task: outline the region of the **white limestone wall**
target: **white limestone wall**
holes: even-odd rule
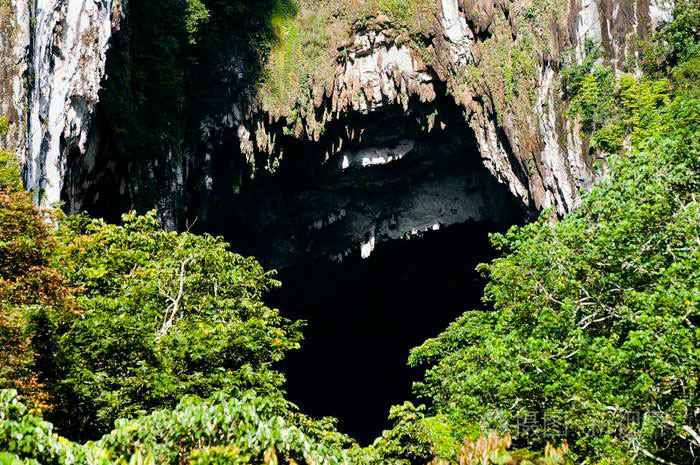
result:
[[[33,80],[29,95],[29,112],[27,132],[27,148],[25,158],[27,188],[34,192],[36,202],[46,206],[59,201],[66,170],[66,158],[71,147],[85,152],[92,113],[97,102],[100,84],[105,72],[106,54],[110,37],[118,27],[122,12],[122,3],[118,0],[37,0],[31,23],[32,42],[29,46],[29,74]]]

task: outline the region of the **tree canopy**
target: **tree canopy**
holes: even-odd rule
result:
[[[485,428],[514,429],[515,441],[537,447],[565,433],[578,458],[605,463],[630,463],[644,459],[685,463],[700,451],[700,404],[698,384],[700,375],[700,178],[700,92],[677,69],[697,65],[698,4],[680,1],[676,18],[655,39],[666,44],[666,61],[672,63],[664,74],[639,78],[624,74],[606,84],[613,74],[602,65],[592,65],[578,77],[583,93],[587,82],[600,86],[593,96],[573,92],[574,111],[586,111],[585,98],[600,104],[601,92],[609,99],[609,110],[592,119],[589,136],[610,142],[599,147],[610,150],[608,172],[583,198],[580,208],[560,221],[552,221],[551,212],[545,211],[536,222],[491,238],[504,255],[481,269],[490,278],[484,294],[493,311],[468,311],[442,334],[410,352],[410,364],[428,366],[425,379],[415,384],[416,392],[433,402],[435,412],[446,416],[458,436]],[[681,40],[683,51],[665,39],[690,17],[694,18],[692,40]],[[539,419],[525,430],[517,431],[522,418]]]
[[[82,315],[66,327],[56,324],[52,361],[56,369],[50,383],[62,406],[54,412],[76,431],[109,431],[117,418],[131,416],[162,407],[174,407],[182,396],[192,393],[206,398],[218,390],[233,395],[254,387],[264,395],[278,396],[284,377],[270,365],[281,360],[287,351],[298,347],[301,338],[300,323],[289,322],[262,302],[265,291],[279,284],[255,260],[229,252],[223,240],[212,236],[161,231],[153,212],[143,216],[131,213],[124,216],[122,225],[111,225],[80,215],[62,220],[57,233],[61,246],[53,258],[70,283],[81,290],[77,299]]]

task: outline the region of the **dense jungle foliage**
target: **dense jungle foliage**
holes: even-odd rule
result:
[[[518,441],[537,447],[565,433],[576,458],[599,463],[635,463],[646,458],[674,463],[690,463],[700,450],[700,347],[698,343],[700,314],[700,90],[696,83],[700,69],[700,10],[696,2],[678,2],[674,21],[659,33],[642,61],[647,76],[639,78],[627,73],[616,77],[610,68],[596,62],[595,46],[588,46],[590,56],[582,64],[564,70],[564,86],[570,100],[569,112],[579,115],[595,146],[609,153],[608,175],[583,195],[582,206],[561,221],[553,223],[546,211],[536,222],[493,237],[493,242],[505,255],[482,267],[489,279],[484,296],[495,311],[467,312],[443,333],[411,351],[410,364],[428,366],[425,380],[414,384],[417,391],[432,402],[434,412],[444,417],[457,437],[488,427],[497,429],[521,426]]]
[[[409,363],[427,370],[414,389],[427,405],[404,404],[391,408],[392,427],[366,449],[336,431],[333,419],[309,419],[284,399],[283,377],[274,364],[301,343],[301,322],[292,322],[264,304],[265,292],[279,283],[253,259],[234,254],[220,237],[161,231],[153,214],[127,214],[120,225],[36,208],[21,187],[16,160],[6,151],[0,160],[0,348],[0,464],[313,464],[560,464],[693,463],[700,452],[700,197],[700,5],[691,0],[677,2],[673,20],[656,35],[639,62],[643,75],[612,73],[591,43],[584,63],[564,63],[561,88],[571,115],[578,117],[594,148],[606,153],[609,162],[591,191],[583,193],[580,209],[558,221],[546,210],[537,221],[492,237],[503,256],[481,267],[489,279],[484,298],[492,310],[468,311],[439,335],[411,351]],[[200,28],[213,13],[208,2],[187,1],[185,48],[210,40]],[[233,17],[217,16],[225,25]]]

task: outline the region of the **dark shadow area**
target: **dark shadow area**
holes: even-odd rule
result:
[[[485,280],[474,270],[477,264],[491,259],[496,255],[488,240],[488,233],[507,230],[507,224],[473,222],[456,225],[415,238],[379,244],[370,258],[364,260],[355,254],[339,265],[322,259],[306,265],[284,269],[279,276],[284,285],[269,296],[269,303],[280,308],[287,317],[308,320],[302,350],[290,354],[282,367],[287,375],[288,398],[299,405],[302,411],[312,416],[334,416],[339,418],[339,429],[366,445],[390,426],[387,419],[389,406],[411,399],[411,385],[422,373],[406,365],[409,349],[436,335],[464,311],[482,307],[480,300]]]
[[[359,253],[360,244],[374,237],[377,243],[399,239],[415,230],[424,231],[436,224],[443,226],[471,221],[508,222],[521,216],[523,208],[504,184],[500,183],[484,166],[474,132],[464,124],[462,112],[450,96],[441,93],[433,102],[422,103],[417,99],[411,100],[407,109],[393,103],[366,114],[352,114],[331,123],[319,141],[313,142],[282,135],[276,142],[285,154],[274,174],[260,169],[253,179],[239,176],[233,164],[233,158],[213,150],[211,201],[198,203],[195,230],[223,236],[239,254],[255,256],[265,267],[279,269],[334,256]],[[324,160],[330,147],[343,140],[341,151]],[[363,135],[360,139],[347,136],[348,128]],[[439,115],[439,123],[428,123],[435,115]],[[259,167],[265,160],[256,161]]]
[[[209,197],[202,181],[207,175],[208,158],[222,153],[226,159],[235,159],[236,168],[246,170],[245,161],[238,153],[238,139],[228,144],[235,130],[224,122],[261,79],[268,54],[279,39],[272,23],[272,16],[293,16],[298,13],[291,0],[203,0],[199,1],[165,0],[158,2],[146,0],[124,1],[124,15],[110,39],[105,70],[87,144],[87,153],[82,154],[77,150],[67,154],[67,174],[61,198],[68,213],[84,211],[112,222],[118,222],[122,213],[132,209],[142,212],[157,208],[169,229],[183,228],[188,205],[198,205]],[[204,142],[203,133],[209,133],[212,137]]]

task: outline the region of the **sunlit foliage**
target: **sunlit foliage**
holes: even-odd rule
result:
[[[73,291],[59,271],[52,265],[52,255],[56,248],[56,241],[43,213],[34,206],[28,193],[3,187],[0,191],[0,387],[15,387],[32,408],[47,408],[49,397],[39,379],[42,361],[37,358],[37,346],[42,344],[42,336],[36,326],[37,321],[50,314],[57,322],[74,317],[77,308],[72,295]]]
[[[76,431],[109,431],[115,419],[147,412],[155,408],[174,406],[183,395],[194,394],[206,397],[218,390],[232,395],[254,387],[262,394],[276,396],[283,381],[282,375],[269,367],[289,350],[298,347],[300,337],[299,324],[289,322],[262,302],[263,294],[278,283],[254,260],[227,251],[227,243],[213,236],[161,231],[153,212],[143,217],[132,213],[124,216],[122,226],[110,225],[82,216],[69,217],[62,221],[58,231],[60,246],[55,259],[69,282],[82,290],[78,300],[83,315],[66,329],[55,328],[53,360],[57,370],[49,381],[62,405],[55,413],[61,425]]]
[[[321,445],[309,439],[303,432],[275,414],[276,407],[269,401],[248,393],[239,399],[231,399],[220,393],[208,400],[186,397],[172,410],[159,410],[135,420],[119,420],[114,430],[97,441],[82,445],[58,436],[53,430],[53,426],[30,413],[11,390],[0,390],[0,464],[103,465],[135,463],[146,465],[180,464],[185,463],[201,465],[227,464],[254,465],[261,464],[338,465],[346,461],[345,454],[338,450]]]
[[[536,222],[493,237],[493,242],[506,255],[481,268],[490,280],[484,296],[494,310],[467,312],[438,337],[411,351],[410,364],[429,366],[425,380],[415,385],[417,392],[434,402],[435,411],[447,416],[456,436],[479,428],[512,429],[518,443],[539,447],[565,433],[576,456],[603,463],[637,463],[641,460],[687,463],[700,452],[699,346],[700,311],[700,101],[684,82],[673,78],[673,65],[667,76],[654,80],[623,75],[612,83],[610,113],[618,117],[594,120],[590,128],[602,147],[613,152],[628,145],[623,156],[610,155],[609,176],[597,182],[591,193],[584,193],[581,208],[556,223],[546,210]],[[695,42],[686,43],[688,51],[674,50],[673,57],[686,57],[677,66],[692,63],[697,58]],[[597,80],[595,65],[581,78],[582,86],[573,89],[572,99],[587,95],[585,82]],[[518,422],[531,415],[538,419],[526,431],[518,430]],[[561,426],[555,431],[546,428],[542,418],[556,418]],[[676,27],[672,22],[659,37]]]

